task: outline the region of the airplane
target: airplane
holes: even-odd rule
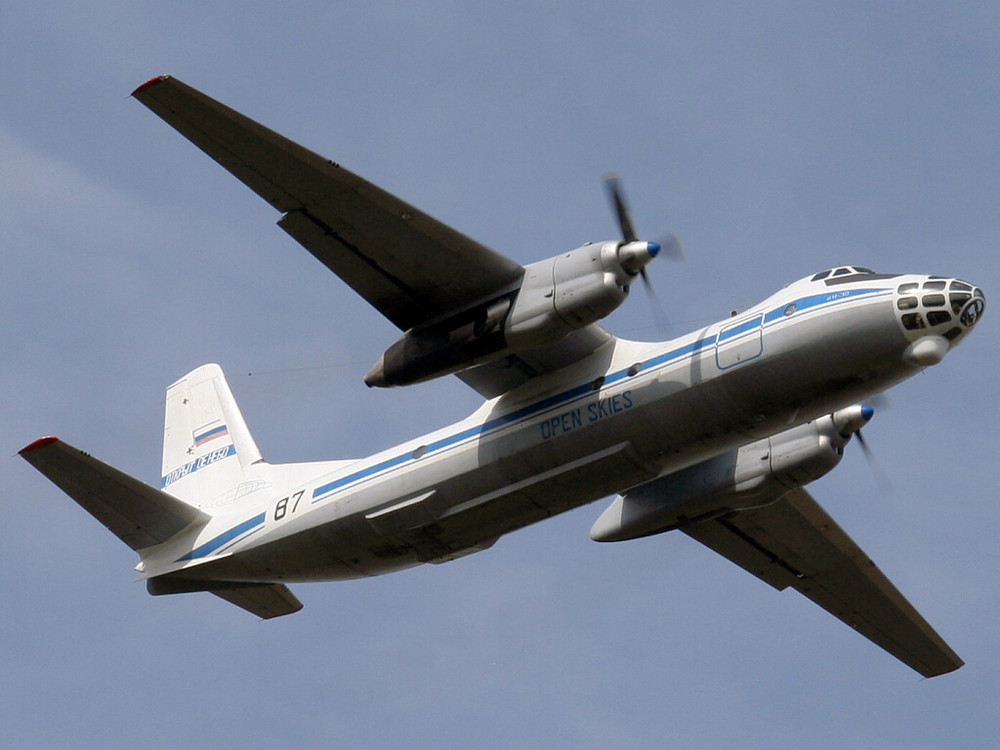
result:
[[[369,387],[405,386],[453,374],[485,398],[476,412],[458,422],[361,459],[283,464],[265,462],[218,364],[202,365],[167,387],[160,486],[149,485],[52,436],[35,440],[19,453],[140,555],[136,569],[152,595],[207,591],[264,619],[290,614],[303,607],[287,583],[360,578],[454,559],[488,548],[509,532],[603,498],[614,497],[590,530],[594,541],[620,541],[680,530],[777,589],[796,589],[925,677],[957,670],[964,662],[803,487],[832,470],[874,411],[868,400],[939,361],[969,333],[984,312],[985,296],[976,285],[951,277],[879,273],[849,264],[797,280],[751,308],[667,342],[635,342],[614,336],[597,323],[622,304],[662,247],[637,237],[618,180],[606,182],[622,238],[591,243],[524,266],[480,244],[338,165],[304,148],[170,76],[158,76],[140,85],[132,95],[280,211],[278,225],[401,330],[363,379]]]

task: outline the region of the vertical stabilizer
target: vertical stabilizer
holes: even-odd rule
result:
[[[161,488],[198,508],[209,508],[223,496],[233,493],[243,480],[245,468],[263,460],[231,392],[221,369],[217,364],[207,364],[196,369],[167,388],[166,399]]]

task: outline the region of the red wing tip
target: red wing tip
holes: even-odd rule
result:
[[[132,96],[137,96],[144,91],[158,84],[170,79],[170,75],[161,75],[152,78],[143,83],[132,92]]]
[[[33,442],[21,450],[19,454],[23,455],[24,454],[46,446],[59,441],[59,437],[50,436],[43,437]]]

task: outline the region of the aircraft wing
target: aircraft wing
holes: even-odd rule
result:
[[[958,669],[964,663],[865,554],[804,489],[790,491],[778,502],[761,508],[734,513],[717,519],[682,527],[683,531],[779,590],[791,586],[927,678]]]
[[[282,213],[279,225],[398,327],[405,331],[515,288],[523,276],[523,267],[429,216],[356,175],[167,75],[152,79],[135,90],[134,96]]]

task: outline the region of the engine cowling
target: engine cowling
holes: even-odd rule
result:
[[[826,474],[840,462],[846,442],[873,416],[871,406],[855,405],[770,437],[752,443],[635,488],[617,497],[596,521],[591,530],[591,537],[597,541],[622,541],[664,532],[694,522],[705,520],[736,511],[762,506],[776,501],[790,489],[800,487]]]
[[[508,345],[514,349],[542,345],[557,340],[570,332],[600,320],[616,309],[623,303],[636,276],[656,255],[660,248],[656,243],[637,241],[632,243],[608,242],[589,244],[572,251],[528,266],[524,280],[511,313],[505,324],[505,334]]]
[[[519,288],[499,295],[445,319],[408,331],[384,352],[365,378],[366,385],[381,387],[406,385],[427,380],[487,362],[517,351],[553,343],[574,331],[600,320],[621,305],[627,297],[632,281],[661,249],[656,243],[639,241],[625,243],[610,241],[591,244],[527,266]]]

